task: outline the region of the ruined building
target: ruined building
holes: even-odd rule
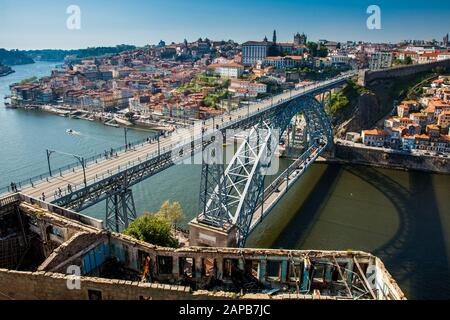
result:
[[[367,253],[361,252],[314,251],[191,247],[176,249],[158,247],[121,234],[108,231],[103,228],[103,222],[20,194],[0,198],[0,299],[377,299],[405,299],[404,295],[379,259]]]

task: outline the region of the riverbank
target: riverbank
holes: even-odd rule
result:
[[[8,76],[9,75],[15,72],[15,71],[11,69],[11,70],[3,72],[0,72],[0,77]]]
[[[354,145],[350,146],[336,144],[335,148],[334,157],[329,157],[323,158],[318,162],[374,166],[372,167],[400,170],[408,171],[410,170],[441,174],[450,174],[450,157],[412,154],[401,152],[394,150],[387,150],[383,148],[375,148],[359,147]]]
[[[0,63],[0,77],[4,77],[9,75],[15,72],[13,69],[7,66],[1,65]]]
[[[132,120],[124,116],[124,112],[96,112],[72,108],[63,106],[43,105],[25,105],[17,108],[19,108],[27,110],[34,109],[63,117],[67,117],[75,119],[100,122],[105,125],[118,128],[119,127],[126,127],[141,128],[156,131],[170,132],[186,126],[182,123],[168,119],[152,120],[138,116],[134,116]]]

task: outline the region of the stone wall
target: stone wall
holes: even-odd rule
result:
[[[450,174],[450,158],[446,158],[426,156],[416,156],[407,154],[388,152],[378,149],[359,147],[353,147],[341,145],[336,145],[335,152],[335,158],[357,164],[362,164],[373,165],[397,169],[407,169]]]
[[[358,78],[358,84],[362,86],[367,86],[370,82],[381,79],[390,79],[400,77],[408,76],[419,73],[427,71],[431,71],[433,68],[437,67],[450,68],[450,59],[429,63],[398,67],[380,70],[374,71],[364,70],[360,71]]]
[[[45,272],[25,272],[0,269],[0,300],[18,299],[23,300],[85,300],[89,299],[89,294],[92,290],[101,292],[102,299],[134,300],[143,299],[165,300],[188,299],[229,299],[234,297],[234,294],[226,293],[222,293],[213,295],[206,292],[192,292],[189,287],[163,284],[142,283],[120,280],[80,277],[80,289],[69,290],[67,286],[68,280],[71,284],[73,280],[64,274]]]

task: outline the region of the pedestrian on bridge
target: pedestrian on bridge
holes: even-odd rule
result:
[[[60,187],[58,187],[58,194],[60,198],[62,195],[62,191]]]
[[[68,192],[71,193],[72,192],[72,188],[71,184],[68,184],[67,187]]]
[[[18,192],[17,185],[16,183],[12,182],[11,183],[11,188],[12,192]]]
[[[42,192],[42,201],[45,201],[46,197],[45,198],[45,194],[46,193]]]

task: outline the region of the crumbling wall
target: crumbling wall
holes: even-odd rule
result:
[[[89,299],[89,293],[101,293],[101,298],[106,300],[113,299],[127,300],[150,299],[160,300],[185,299],[206,299],[210,296],[207,294],[192,294],[189,287],[146,283],[141,283],[128,281],[94,278],[80,277],[80,289],[69,290],[67,283],[73,283],[73,279],[63,274],[44,272],[28,272],[12,271],[4,269],[0,269],[0,300],[16,299],[31,300],[85,300]],[[227,296],[223,296],[220,298],[227,298]]]
[[[38,269],[40,271],[64,271],[67,266],[72,264],[81,266],[81,263],[84,253],[88,252],[90,248],[102,241],[107,239],[105,232],[91,233],[79,232],[73,236],[70,240],[64,243],[53,251],[53,253],[42,263]]]

